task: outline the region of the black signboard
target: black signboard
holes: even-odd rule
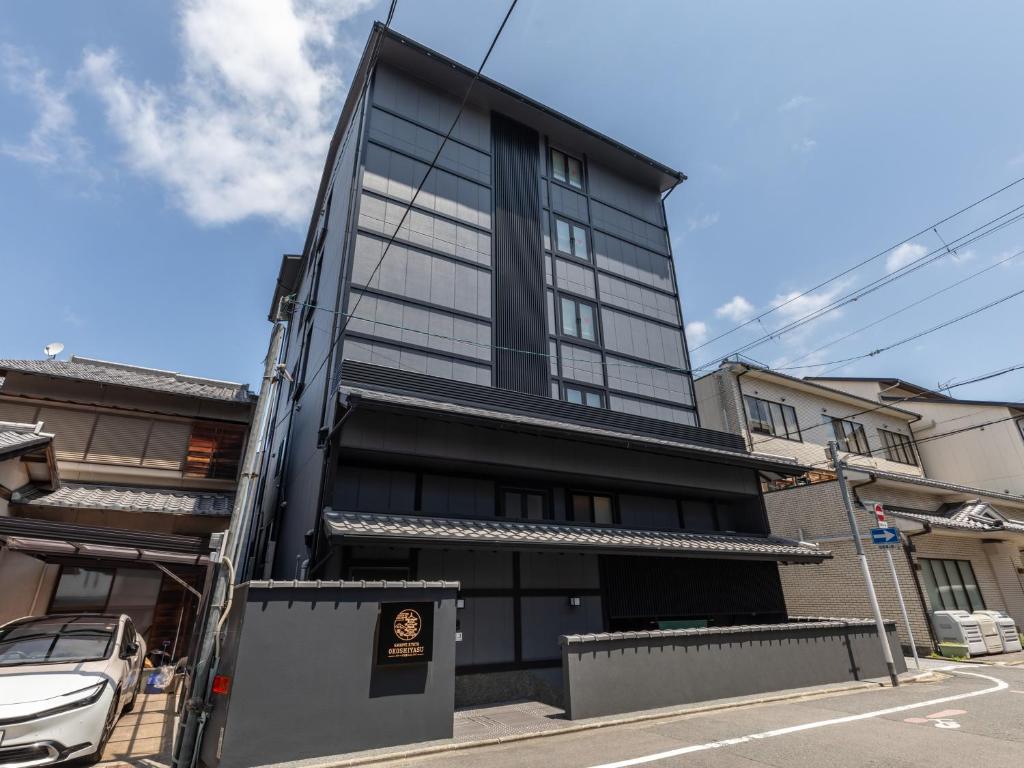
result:
[[[380,665],[423,663],[430,661],[432,657],[433,623],[434,604],[430,602],[381,603],[378,632],[376,663]]]

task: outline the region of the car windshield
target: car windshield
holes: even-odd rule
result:
[[[63,663],[101,660],[108,657],[112,648],[117,627],[117,620],[93,617],[48,617],[43,619],[17,623],[0,629],[0,667],[30,664]]]

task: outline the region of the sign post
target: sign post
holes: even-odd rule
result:
[[[829,441],[829,453],[835,469],[840,490],[865,584],[867,595],[874,617],[883,655],[891,682],[894,688],[900,684],[877,599],[855,516],[845,475],[845,464],[839,457],[838,442]],[[873,529],[872,535],[874,539],[874,531],[880,529]]]
[[[892,556],[892,548],[901,542],[901,536],[898,530],[888,525],[886,518],[884,507],[881,503],[876,502],[871,505],[879,527],[872,530],[873,542],[882,547],[885,551],[889,567],[912,652],[916,669],[920,670],[920,664],[917,650],[901,587]],[[885,541],[880,541],[875,536],[876,532],[881,532]]]

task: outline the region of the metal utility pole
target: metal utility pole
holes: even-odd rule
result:
[[[190,660],[191,668],[189,691],[179,723],[177,737],[174,742],[172,763],[175,768],[188,768],[195,766],[210,706],[211,686],[220,657],[220,638],[231,602],[235,583],[235,564],[241,562],[247,543],[245,535],[249,528],[253,498],[259,478],[263,445],[276,395],[278,362],[284,331],[282,323],[275,323],[265,361],[265,368],[237,488],[228,531],[222,537],[218,551],[211,558],[214,567],[211,587],[196,623],[198,638],[196,660]]]
[[[902,591],[890,548],[886,545],[885,552],[905,627],[910,644],[916,669],[920,670],[920,663],[913,633]],[[877,523],[880,527],[893,528],[897,536],[901,537],[901,533],[887,523],[884,507],[881,503],[873,503],[873,510]]]
[[[869,601],[871,605],[884,658],[893,688],[899,686],[899,681],[881,613],[860,535],[845,476],[845,465],[839,458],[838,442],[829,441],[829,453],[835,469],[839,486],[864,580]]]

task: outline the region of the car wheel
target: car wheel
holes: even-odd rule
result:
[[[96,750],[93,754],[88,756],[83,762],[87,765],[93,765],[99,763],[102,759],[106,747],[116,723],[118,712],[117,707],[117,703],[119,696],[119,691],[115,691],[114,697],[107,715],[98,745]]]

